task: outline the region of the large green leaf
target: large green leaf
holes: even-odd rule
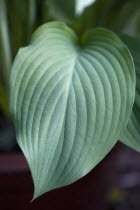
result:
[[[132,113],[129,121],[127,127],[123,133],[120,138],[122,142],[126,144],[136,150],[140,152],[140,38],[134,38],[129,36],[123,35],[121,38],[128,46],[133,56],[136,69],[136,91],[135,100]]]
[[[128,49],[122,42],[113,32],[103,29],[98,28],[90,31],[84,34],[81,39],[78,39],[76,34],[68,27],[64,23],[53,22],[44,25],[37,30],[34,34],[30,45],[20,50],[13,65],[10,82],[11,110],[15,125],[18,142],[26,157],[30,167],[35,187],[34,198],[50,190],[72,183],[85,175],[99,163],[111,149],[116,142],[120,133],[125,128],[128,121],[134,100],[135,84],[135,78],[134,67],[132,59]]]

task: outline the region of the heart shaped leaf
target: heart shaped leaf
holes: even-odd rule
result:
[[[74,182],[85,175],[99,163],[111,149],[114,145],[123,129],[125,128],[128,121],[134,100],[135,84],[135,75],[133,61],[128,49],[122,42],[113,32],[103,29],[98,28],[85,33],[79,41],[74,31],[73,31],[63,23],[53,22],[41,26],[33,35],[31,43],[29,46],[21,49],[18,54],[13,65],[10,83],[11,109],[15,125],[18,142],[26,157],[30,167],[35,187],[34,198],[48,191]]]
[[[126,129],[124,131],[120,138],[121,141],[134,149],[140,152],[140,40],[139,38],[135,38],[125,35],[122,36],[123,41],[127,44],[133,56],[136,69],[136,91],[135,100],[131,116]]]

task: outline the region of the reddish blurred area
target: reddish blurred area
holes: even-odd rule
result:
[[[61,188],[47,193],[42,196],[31,203],[30,202],[32,198],[33,192],[33,185],[30,173],[26,161],[24,157],[21,153],[6,154],[6,153],[0,156],[0,208],[3,210],[9,210],[13,209],[16,210],[33,210],[76,210],[119,210],[123,209],[129,210],[131,209],[136,210],[140,209],[140,203],[138,197],[140,194],[140,165],[137,163],[140,162],[140,154],[125,146],[120,143],[118,143],[105,159],[87,175],[75,183],[66,187]],[[129,194],[131,194],[131,200],[129,195]]]

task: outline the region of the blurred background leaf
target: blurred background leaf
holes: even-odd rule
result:
[[[124,35],[121,37],[124,42],[129,48],[133,57],[135,65],[136,71],[136,89],[135,100],[132,112],[127,127],[122,134],[120,138],[121,141],[127,145],[140,152],[140,38],[132,37]]]
[[[8,25],[10,32],[10,39],[12,51],[12,58],[14,58],[17,52],[20,47],[26,45],[30,39],[30,37],[34,29],[36,13],[36,0],[19,0],[21,1],[15,0],[11,0],[13,1],[6,0],[6,2],[8,13]]]
[[[136,23],[136,31],[138,36],[140,36],[140,11],[137,16]]]
[[[3,82],[5,86],[8,84],[8,76],[11,65],[11,51],[9,37],[9,32],[7,20],[7,10],[5,2],[5,0],[0,0],[0,66],[0,82]]]
[[[1,82],[0,85],[0,107],[4,112],[6,115],[7,116],[9,116],[9,112],[8,99],[7,94]]]
[[[54,17],[55,20],[59,20],[64,21],[68,23],[70,23],[75,17],[75,2],[76,0],[67,1],[66,3],[66,0],[49,0],[45,2],[47,3],[49,8],[49,12],[50,16]]]
[[[114,31],[117,32],[123,31],[126,27],[129,22],[130,24],[130,20],[136,15],[137,11],[140,11],[140,1],[138,0],[114,0],[116,1],[108,0],[96,0],[92,5],[85,9],[83,13],[77,20],[76,25],[75,23],[75,28],[81,32],[81,33],[85,30],[92,29],[90,28],[101,26],[101,27],[105,27]]]

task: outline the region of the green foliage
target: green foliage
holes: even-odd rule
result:
[[[6,90],[2,84],[1,82],[0,84],[0,107],[3,111],[4,109],[4,111],[7,117],[8,116],[9,118],[9,114],[8,99]]]
[[[8,81],[9,73],[11,66],[11,51],[9,37],[9,32],[7,22],[7,11],[6,7],[5,2],[4,0],[0,0],[0,110],[1,108],[4,112],[6,116],[9,116],[8,101]]]
[[[137,34],[140,38],[140,10],[137,16],[136,23],[136,36]]]
[[[67,2],[64,0],[50,0],[46,1],[48,5],[49,8],[50,16],[54,17],[56,20],[60,20],[68,22],[72,21],[75,17],[75,2],[76,0],[67,1]]]
[[[12,57],[14,58],[17,53],[18,49],[22,46],[26,45],[30,39],[30,37],[33,31],[35,23],[36,7],[35,2],[37,1],[33,0],[19,0],[21,1],[15,0],[10,0],[12,1],[7,0],[6,2],[8,13],[8,23],[10,31],[10,37],[12,53]]]
[[[93,4],[84,10],[84,11],[74,24],[74,28],[79,31],[79,33],[83,32],[85,30],[93,28],[98,26],[105,27],[112,30],[116,32],[120,32],[120,31],[124,30],[127,25],[131,20],[138,10],[139,12],[140,10],[140,1],[138,0],[112,0],[96,0]]]
[[[129,122],[127,126],[127,127],[123,133],[120,138],[122,141],[124,143],[131,147],[140,152],[140,38],[135,38],[124,35],[125,36],[122,36],[123,41],[127,44],[131,52],[134,59],[135,66],[136,70],[136,90],[135,101]]]
[[[5,2],[4,0],[0,0],[0,50],[0,66],[1,64],[0,73],[0,82],[4,81],[5,85],[7,84],[7,79],[9,75],[9,71],[11,67],[11,52],[9,40],[9,33],[7,21],[7,11],[6,7]]]
[[[28,161],[31,170],[35,188],[34,198],[52,189],[67,185],[82,177],[86,174],[101,161],[114,145],[123,129],[125,128],[128,121],[134,100],[135,86],[135,75],[133,62],[128,49],[115,34],[107,30],[98,28],[85,33],[80,40],[74,32],[64,24],[59,22],[53,22],[41,26],[33,35],[30,46],[20,49],[13,65],[10,82],[10,97],[11,109],[16,129],[18,142]]]
[[[10,97],[11,109],[16,129],[18,142],[25,155],[30,166],[35,187],[35,191],[34,198],[52,189],[72,183],[86,174],[102,160],[105,155],[109,152],[116,142],[121,134],[120,140],[140,152],[139,130],[140,116],[140,99],[139,91],[140,76],[139,69],[140,63],[139,38],[134,38],[126,36],[121,36],[122,40],[130,48],[131,54],[127,48],[115,34],[107,29],[109,29],[119,34],[123,32],[140,36],[140,0],[96,0],[95,2],[91,0],[73,0],[69,1],[63,0],[0,0],[0,109],[2,109],[6,116],[9,116],[8,100],[9,88],[9,74],[13,60],[15,59],[10,78]],[[135,76],[134,67],[131,55],[133,56],[136,69],[137,80],[135,101],[133,111],[131,112],[135,94]],[[39,28],[33,35],[31,40],[31,34],[39,26],[50,21],[59,21],[46,24]],[[128,125],[127,124],[130,114],[131,116]],[[105,27],[106,29],[94,27]],[[64,23],[68,24],[70,28],[66,25]],[[28,47],[23,47],[30,44]]]

